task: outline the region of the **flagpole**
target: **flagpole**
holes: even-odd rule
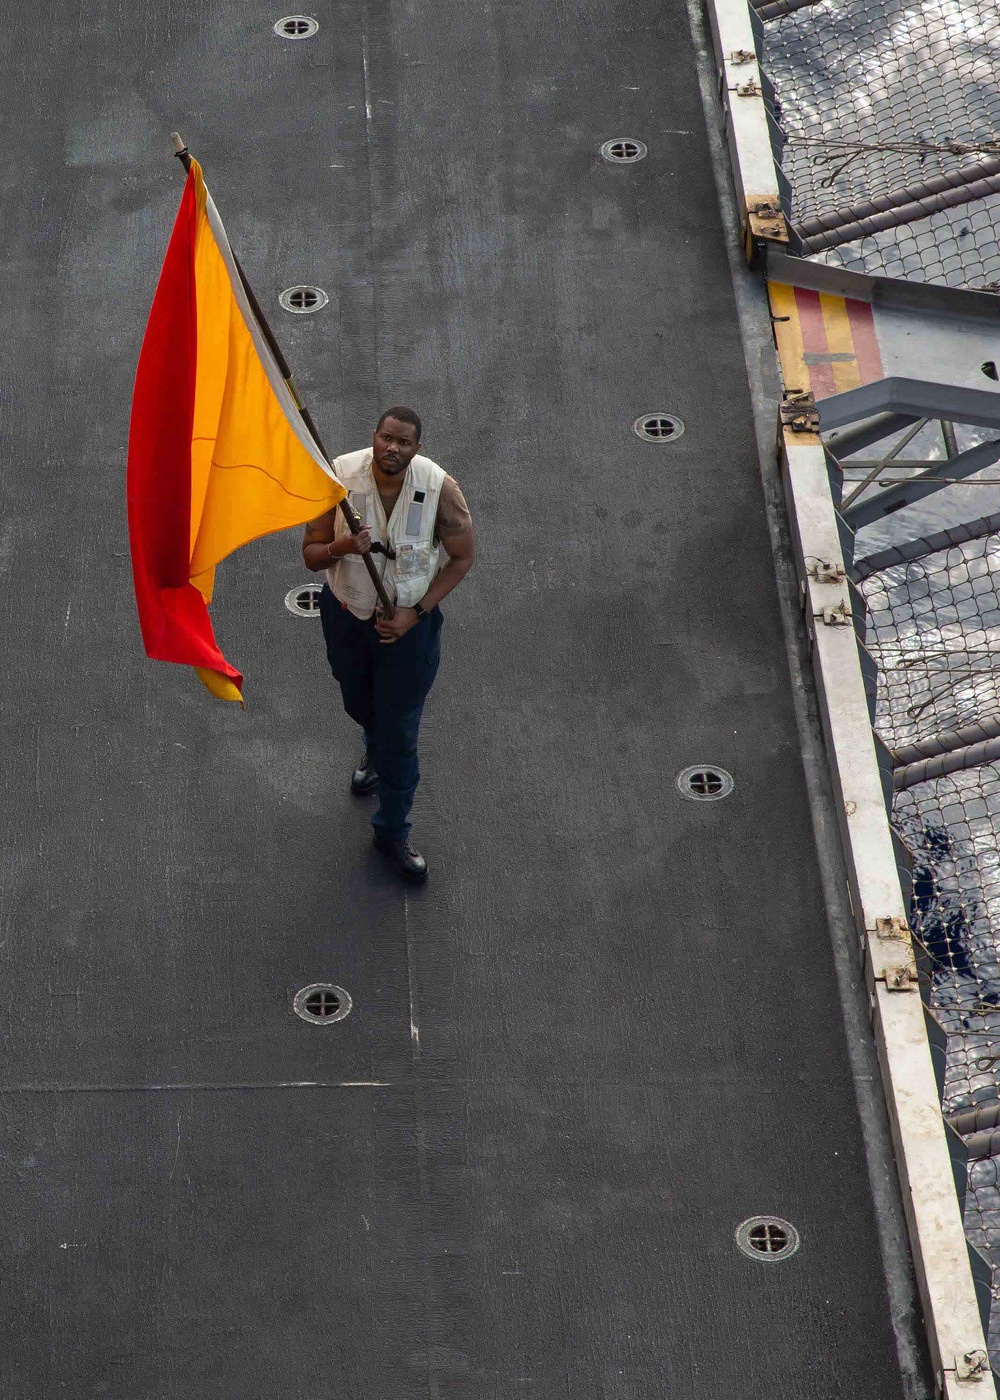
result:
[[[234,261],[253,314],[268,345],[298,410],[319,451],[327,462],[331,462],[311,414],[301,399],[290,368],[234,252]],[[389,598],[370,554],[366,552],[362,557],[377,594],[383,613],[390,619],[394,613],[394,607]],[[353,536],[360,532],[364,523],[346,497],[338,503]],[[189,149],[179,133],[175,132],[170,134],[174,154],[181,162],[186,172],[190,171],[191,157]]]

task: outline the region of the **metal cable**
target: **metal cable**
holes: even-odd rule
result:
[[[895,565],[914,562],[931,554],[939,553],[969,541],[1000,533],[1000,511],[946,530],[892,547],[855,561],[853,568],[854,581],[859,584],[868,578]]]
[[[920,739],[913,743],[890,750],[894,767],[904,767],[977,745],[1000,737],[1000,716],[991,716],[957,729],[943,731]]]
[[[847,209],[833,211],[805,220],[793,228],[805,253],[814,253],[865,237],[921,219],[941,210],[952,208],[1000,191],[1000,158],[991,158],[953,172],[944,172],[928,180],[859,203]]]
[[[974,768],[1000,760],[1000,736],[982,742],[896,768],[893,772],[893,787],[896,792],[960,771]]]

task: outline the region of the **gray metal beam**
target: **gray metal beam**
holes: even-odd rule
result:
[[[953,483],[954,479],[970,476],[1000,460],[1000,440],[981,444],[948,461],[929,463],[927,471],[907,482],[893,486],[848,507],[843,513],[852,529],[857,530],[893,511],[934,493]]]
[[[903,469],[915,471],[926,469],[930,461],[926,456],[918,458],[896,457],[891,459],[891,465],[894,470]],[[861,458],[852,457],[842,464],[844,468],[853,471],[864,471],[872,468],[885,460],[867,457]],[[942,459],[942,467],[946,465]],[[922,420],[926,423],[932,420]]]
[[[862,495],[865,491],[881,474],[884,468],[891,462],[898,465],[898,455],[922,430],[930,420],[921,417],[913,423],[881,459],[873,463],[866,475],[847,496],[842,498],[840,509],[844,513],[854,500]],[[849,484],[846,474],[841,487],[845,487]]]
[[[914,310],[926,314],[941,314],[964,319],[1000,323],[1000,297],[995,292],[978,289],[949,287],[942,284],[912,282],[860,272],[797,256],[774,244],[767,244],[765,254],[768,280],[845,297],[868,303],[878,308]]]
[[[917,422],[917,416],[892,413],[880,413],[855,426],[849,427],[833,432],[824,438],[825,445],[839,460],[851,454],[862,450]],[[823,401],[820,406],[821,424],[823,417]]]
[[[917,418],[928,417],[975,425],[1000,428],[1000,392],[898,377],[890,377],[820,400],[818,406],[823,433],[889,411]]]

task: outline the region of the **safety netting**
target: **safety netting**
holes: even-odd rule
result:
[[[986,715],[1000,715],[997,666],[1000,661],[1000,531],[893,565],[862,582],[868,614],[865,642],[878,667],[879,685],[875,729],[890,750],[929,735],[966,726]]]
[[[845,208],[921,183],[941,173],[967,169],[981,159],[1000,156],[1000,27],[995,0],[822,0],[763,23],[763,67],[776,92],[774,115],[782,136],[775,149],[789,185],[791,222]],[[996,290],[1000,280],[1000,244],[995,233],[1000,219],[1000,192],[814,254],[821,260],[867,273]]]
[[[910,922],[918,949],[924,999],[947,1035],[942,1109],[965,1139],[969,1159],[965,1217],[967,1236],[1000,1276],[1000,1069],[1000,760],[976,762],[983,750],[961,745],[969,725],[991,733],[1000,717],[1000,531],[919,553],[919,541],[905,548],[912,557],[886,562],[903,551],[893,551],[856,572],[868,608],[864,642],[876,665],[875,728],[897,777],[890,816],[906,848],[912,892]],[[906,769],[918,747],[950,770],[925,778],[919,765]],[[989,1344],[995,1364],[1000,1355],[1000,1308],[992,1309]]]

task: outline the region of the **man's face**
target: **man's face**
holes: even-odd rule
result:
[[[414,425],[388,416],[373,435],[373,456],[376,465],[383,474],[389,477],[398,477],[403,474],[420,446]]]

